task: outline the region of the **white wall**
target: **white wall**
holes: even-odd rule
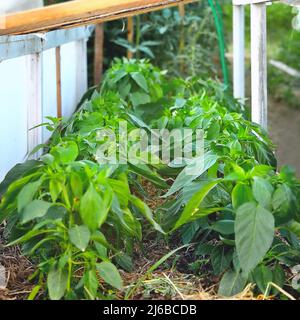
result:
[[[27,92],[28,70],[28,59],[24,57],[14,59],[0,62],[0,180],[1,182],[5,175],[16,163],[23,162],[29,151],[27,145],[27,135],[28,131],[27,124],[27,107],[28,96]],[[64,116],[70,116],[87,88],[87,71],[86,48],[86,41],[82,41],[70,43],[62,46],[61,51],[62,85],[62,110]],[[56,116],[57,105],[56,102],[56,81],[55,48],[42,53],[42,115],[44,120],[46,116]],[[42,0],[11,0],[3,2],[0,0],[0,11],[5,9],[18,12],[21,7],[15,6],[17,2],[21,5],[23,9],[42,5]],[[42,136],[43,142],[49,138],[50,134],[43,128]]]

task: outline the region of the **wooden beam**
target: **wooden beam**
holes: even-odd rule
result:
[[[95,33],[94,42],[95,40],[94,59],[94,85],[99,85],[102,79],[103,70],[104,58],[104,24],[97,24],[96,26]]]
[[[134,22],[133,17],[129,17],[127,20],[127,41],[132,45],[133,45],[134,39]],[[127,57],[128,59],[132,59],[133,57],[133,53],[129,48],[127,51]]]
[[[43,32],[60,28],[65,28],[94,23],[100,23],[106,21],[114,20],[135,15],[161,9],[168,7],[177,5],[181,3],[190,3],[197,0],[108,0],[74,0],[68,2],[41,8],[26,11],[7,15],[4,17],[0,17],[0,20],[5,18],[5,28],[0,30],[0,35],[25,34],[30,33]]]
[[[56,47],[55,52],[56,50],[56,86],[57,104],[57,117],[60,118],[62,117],[62,100],[61,81],[61,47]]]

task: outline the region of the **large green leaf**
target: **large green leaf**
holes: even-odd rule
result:
[[[105,221],[107,217],[108,211],[106,207],[102,198],[95,189],[92,183],[89,188],[83,196],[80,203],[80,215],[84,224],[88,226],[91,230],[95,230],[99,228]]]
[[[167,197],[173,194],[181,189],[185,186],[189,184],[194,180],[200,176],[207,170],[215,164],[218,159],[218,156],[212,153],[206,153],[205,155],[196,159],[190,164],[183,169],[174,182],[172,186],[165,196],[163,197]]]
[[[276,190],[273,195],[272,200],[272,204],[273,208],[275,211],[274,213],[276,224],[282,224],[286,223],[294,218],[293,198],[293,194],[290,188],[285,184],[281,184]]]
[[[273,278],[272,270],[263,264],[256,267],[251,274],[251,276],[253,280],[253,282],[255,282],[261,292],[261,293],[265,293],[266,290],[269,283],[272,282]]]
[[[138,85],[138,86],[148,93],[149,89],[148,88],[147,82],[145,78],[141,73],[137,72],[133,72],[130,74],[132,78]]]
[[[273,188],[269,181],[260,177],[254,177],[254,180],[252,188],[253,193],[254,197],[259,204],[263,207],[269,209],[270,207],[273,190]]]
[[[215,276],[221,274],[229,267],[232,260],[233,255],[233,251],[231,250],[227,250],[226,246],[220,245],[221,246],[217,246],[212,250],[211,257],[211,262]]]
[[[21,221],[23,224],[28,222],[34,219],[44,217],[51,206],[53,204],[51,203],[40,200],[34,200],[25,207],[22,213],[22,216]]]
[[[230,235],[234,233],[234,221],[232,220],[219,220],[211,225],[211,229],[220,233],[224,235]]]
[[[247,185],[243,183],[239,183],[233,188],[232,192],[231,197],[232,195],[232,204],[234,209],[236,209],[243,204],[247,202],[251,202],[253,199],[252,191],[250,187]]]
[[[195,216],[199,217],[199,212],[201,216],[201,209],[199,209],[199,207],[201,203],[207,195],[220,181],[221,180],[213,180],[215,181],[210,181],[203,185],[201,189],[195,193],[186,205],[181,215],[177,221],[172,231],[176,230],[177,229],[183,225],[194,220]],[[211,211],[213,212],[203,210],[209,214],[216,211]]]
[[[52,268],[49,273],[48,275],[47,282],[47,286],[49,291],[49,295],[51,300],[60,300],[64,295],[66,291],[68,279],[68,274],[64,269],[56,268]]]
[[[119,290],[122,289],[123,285],[122,279],[117,268],[116,269],[115,265],[109,262],[101,262],[103,263],[96,264],[96,268],[101,278],[103,278],[104,281],[113,287]]]
[[[239,293],[242,292],[246,284],[247,280],[247,279],[244,278],[240,272],[229,270],[223,276],[219,287],[218,294],[222,296],[229,297],[230,297]]]
[[[24,176],[26,173],[35,168],[38,168],[42,163],[38,161],[34,160],[29,160],[24,163],[20,164],[18,164],[9,171],[0,185],[0,196],[1,198],[11,184],[12,183],[17,180]]]
[[[129,168],[135,173],[144,177],[153,183],[157,186],[163,189],[167,189],[168,187],[168,185],[162,177],[155,172],[150,169],[147,165],[141,164],[137,165],[129,164]]]
[[[164,230],[161,227],[154,219],[151,209],[148,206],[148,205],[138,198],[132,195],[130,195],[130,200],[132,203],[139,211],[151,224],[156,230],[164,234],[165,234]]]
[[[77,144],[73,141],[66,141],[56,145],[53,149],[52,147],[51,154],[57,159],[63,163],[68,163],[74,161],[75,161],[78,156],[79,152]]]
[[[17,200],[18,208],[18,212],[20,212],[32,201],[34,196],[37,192],[39,187],[40,187],[42,181],[40,180],[38,180],[38,181],[30,183],[29,183],[23,187],[23,188],[19,194]]]
[[[272,243],[274,236],[274,217],[269,211],[253,202],[249,202],[239,207],[236,214],[235,229],[235,239],[238,257],[243,271],[246,275],[262,260],[269,249]]]
[[[87,226],[83,225],[79,226],[75,226],[70,229],[69,232],[70,241],[79,249],[82,251],[85,251],[89,243],[91,235],[89,230]]]
[[[88,293],[88,297],[93,300],[95,299],[97,295],[97,291],[99,286],[99,282],[97,276],[97,274],[95,270],[88,270],[90,271],[86,271],[84,275],[84,285],[85,289]]]

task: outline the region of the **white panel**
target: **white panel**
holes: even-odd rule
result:
[[[87,68],[86,45],[86,40],[83,41],[73,42],[65,45],[61,47],[61,55],[62,89],[62,109],[63,115],[67,117],[71,116],[75,109],[82,96],[87,89]]]
[[[12,60],[6,61],[0,63],[0,95],[1,99],[0,106],[0,181],[3,179],[7,171],[16,164],[23,161],[27,151],[27,110],[26,106],[27,92],[26,90],[27,84],[25,76],[26,72],[25,58],[21,57]]]
[[[234,97],[244,103],[245,99],[245,21],[244,6],[238,6],[234,5],[233,8],[233,68],[233,75]]]
[[[27,98],[25,102],[27,109],[27,119],[23,120],[27,121],[27,130],[28,128],[27,136],[28,154],[32,152],[35,147],[42,143],[42,128],[38,126],[42,123],[42,60],[41,62],[42,56],[41,54],[33,54],[26,57],[26,69],[25,74],[27,82],[26,91],[27,89]],[[38,158],[39,152],[29,157],[32,158]]]
[[[43,99],[42,97],[43,103],[43,122],[48,122],[47,116],[56,117],[57,115],[57,110],[56,87],[56,66],[55,49],[44,51],[43,56]],[[50,138],[51,134],[44,126],[43,131],[43,141],[46,142]]]
[[[1,99],[0,112],[0,181],[4,178],[5,174],[16,164],[23,161],[28,151],[31,151],[34,146],[42,142],[48,140],[51,134],[45,128],[41,128],[28,132],[28,129],[42,122],[47,122],[46,116],[51,116],[56,117],[57,113],[56,86],[55,49],[44,51],[41,62],[36,54],[26,57],[17,58],[0,63],[0,95]],[[71,116],[82,96],[87,89],[87,71],[86,40],[70,43],[62,46],[61,54],[62,80],[62,103],[63,115],[68,117]]]
[[[267,56],[266,39],[267,35],[266,20],[266,3],[260,4],[252,4],[251,7],[251,93],[252,121],[259,124],[267,130]]]

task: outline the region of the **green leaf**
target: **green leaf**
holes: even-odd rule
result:
[[[179,228],[181,226],[193,220],[196,215],[198,216],[200,210],[199,207],[201,203],[208,194],[220,181],[221,180],[213,180],[215,181],[210,181],[203,185],[203,187],[193,195],[186,205],[181,215],[177,221],[173,229],[172,228],[172,232]]]
[[[129,164],[129,167],[131,170],[133,172],[144,177],[155,184],[157,186],[163,189],[167,189],[169,187],[168,185],[162,177],[153,171],[149,169],[150,168],[146,165],[141,164],[137,165]]]
[[[53,202],[57,202],[56,201],[62,191],[62,185],[59,179],[51,179],[49,185],[50,192],[51,198]]]
[[[76,247],[82,251],[85,251],[89,243],[91,235],[89,230],[87,226],[83,225],[79,226],[76,225],[69,230],[69,234],[70,240]]]
[[[133,72],[130,74],[132,78],[138,85],[140,87],[145,91],[148,93],[149,91],[146,79],[145,78],[141,73],[137,72]]]
[[[154,219],[153,216],[151,209],[147,206],[148,205],[138,198],[132,195],[130,195],[130,200],[132,203],[139,211],[151,224],[155,229],[156,230],[164,234],[165,234],[164,230],[161,227]]]
[[[220,233],[224,235],[230,235],[234,233],[234,221],[232,220],[220,220],[211,225],[211,229]]]
[[[300,237],[300,223],[294,220],[293,220],[287,224],[286,229],[293,233],[298,237]]]
[[[238,257],[243,271],[247,275],[264,257],[271,245],[274,237],[274,216],[267,210],[253,202],[249,202],[239,207],[236,214],[235,229],[235,239]]]
[[[232,167],[233,171],[232,173],[232,171],[227,175],[225,176],[224,180],[229,181],[242,181],[246,179],[246,175],[245,170],[241,167],[234,163],[230,163],[230,167]]]
[[[265,293],[266,290],[269,283],[272,282],[273,278],[273,275],[271,269],[264,265],[258,265],[254,270],[251,275],[253,280],[257,285],[261,293]]]
[[[41,285],[36,285],[32,290],[28,297],[27,296],[27,300],[31,300],[30,301],[34,300],[37,295],[39,292],[41,288]]]
[[[268,175],[271,171],[275,171],[273,170],[275,169],[270,166],[264,165],[256,165],[250,172],[250,177],[260,176],[264,176]]]
[[[254,181],[252,187],[253,195],[257,202],[263,207],[267,209],[271,208],[270,207],[273,190],[272,186],[267,180],[260,177],[254,177]]]
[[[277,264],[274,269],[273,272],[273,280],[272,282],[276,284],[280,287],[282,288],[284,286],[286,277],[283,268],[278,264]],[[272,293],[276,295],[277,294],[280,292],[275,288],[272,288]]]
[[[89,188],[82,198],[80,204],[80,215],[84,224],[88,226],[91,231],[95,230],[99,228],[105,221],[107,217],[108,211],[101,196],[97,192],[92,184],[91,184]]]
[[[138,105],[150,103],[151,101],[150,96],[148,94],[141,92],[135,92],[130,95],[130,97],[131,101],[134,108],[138,106]]]
[[[34,200],[25,207],[22,213],[21,223],[24,224],[34,219],[43,217],[43,215],[44,217],[51,206],[53,204],[51,203],[40,200]]]
[[[100,277],[103,278],[104,281],[113,287],[119,290],[122,289],[123,285],[123,283],[120,275],[118,270],[115,266],[115,265],[109,262],[103,262],[99,264],[96,264],[96,268],[99,273]]]
[[[218,275],[222,273],[229,267],[232,260],[233,255],[233,251],[231,250],[227,250],[225,246],[219,245],[221,246],[217,246],[212,250],[211,257],[211,262],[213,269],[215,275]]]
[[[185,186],[189,184],[194,180],[200,176],[211,167],[216,163],[219,157],[216,155],[212,153],[206,153],[204,156],[200,157],[190,164],[185,167],[177,177],[169,191],[164,196],[164,197],[168,197],[181,189]]]
[[[207,132],[207,139],[210,140],[214,140],[218,139],[220,133],[220,129],[221,129],[220,125],[218,121],[213,121]]]
[[[294,218],[293,205],[293,194],[290,188],[285,184],[283,184],[278,187],[274,193],[272,199],[272,205],[275,211],[274,213],[275,219],[277,225],[286,223]]]
[[[86,290],[87,288],[89,298],[91,299],[95,299],[97,295],[97,292],[99,284],[96,271],[94,270],[90,270],[84,273],[84,285]]]
[[[73,141],[65,141],[52,148],[51,153],[53,156],[61,162],[64,163],[69,163],[75,161],[78,156],[79,152],[77,144]]]
[[[51,300],[60,300],[64,295],[66,291],[68,279],[68,273],[63,269],[56,268],[52,268],[49,273],[48,275],[47,282],[47,286],[49,291],[49,295]]]
[[[233,207],[235,210],[243,204],[247,202],[251,202],[253,199],[252,191],[251,189],[248,185],[241,183],[239,183],[233,188],[231,198],[232,196],[232,203]]]
[[[29,183],[23,187],[17,198],[18,210],[19,214],[31,201],[32,203],[33,198],[37,192],[42,182],[43,181],[39,180],[38,181],[30,183]]]
[[[79,174],[75,172],[73,172],[71,173],[70,182],[71,188],[73,193],[75,197],[81,198],[83,191],[83,183]]]
[[[32,170],[32,169],[37,168],[41,165],[41,162],[34,160],[29,160],[21,164],[18,164],[9,171],[0,185],[0,197],[2,197],[12,183],[21,178],[27,173]]]
[[[115,259],[116,263],[122,268],[126,271],[128,272],[132,272],[134,268],[132,258],[126,254],[121,253],[117,255],[116,254]]]
[[[233,271],[229,270],[223,276],[221,280],[218,292],[219,295],[227,297],[230,297],[242,292],[248,280],[244,278],[240,272]]]

